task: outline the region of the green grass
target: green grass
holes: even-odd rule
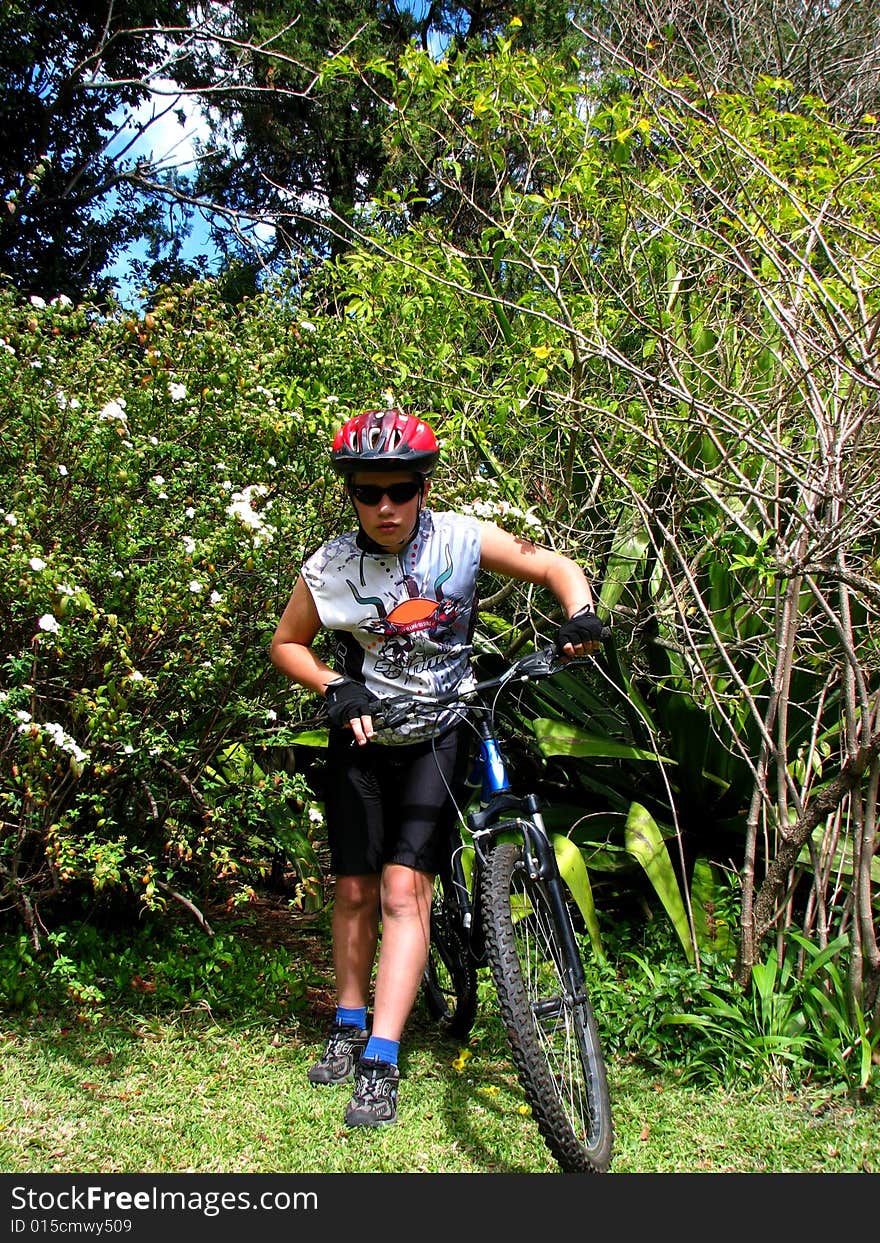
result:
[[[375,1131],[348,1131],[341,1119],[349,1093],[345,1087],[314,1088],[305,1073],[321,1049],[332,1002],[326,930],[315,925],[290,933],[289,923],[235,924],[240,957],[223,950],[229,969],[213,973],[210,989],[199,987],[198,971],[187,982],[189,1000],[168,1004],[170,964],[161,954],[142,967],[167,990],[161,999],[138,975],[136,991],[121,991],[122,958],[107,959],[106,977],[94,977],[107,994],[89,1022],[77,1021],[75,1005],[7,1015],[0,1027],[0,1173],[555,1173],[511,1065],[488,978],[481,983],[481,1013],[465,1055],[433,1026],[419,1005],[412,1015],[402,1047],[399,1124]],[[626,1056],[611,1054],[609,1070],[616,1135],[613,1172],[880,1172],[880,1104],[855,1105],[826,1085],[784,1094],[777,1087],[707,1088],[677,1082],[674,1070],[649,1070]],[[278,960],[289,966],[292,988],[279,981]]]
[[[0,1080],[0,1170],[7,1172],[186,1172],[257,1173],[416,1172],[551,1173],[556,1170],[527,1111],[499,1034],[489,1022],[480,1026],[463,1067],[456,1046],[439,1040],[420,1017],[411,1022],[402,1068],[399,1125],[371,1132],[348,1131],[341,1122],[348,1090],[309,1086],[304,1072],[321,1046],[317,1031],[284,1023],[213,1023],[207,1014],[107,1023],[99,1030],[62,1029],[41,1020],[4,1026]],[[788,1099],[773,1093],[707,1091],[684,1086],[631,1065],[610,1065],[616,1128],[615,1172],[880,1172],[880,1108],[842,1104],[818,1093],[803,1093]]]

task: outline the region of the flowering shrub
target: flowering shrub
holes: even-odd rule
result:
[[[246,899],[256,874],[282,849],[296,868],[303,902],[319,892],[307,782],[286,763],[265,767],[275,730],[302,713],[301,698],[268,664],[267,645],[299,564],[338,519],[337,486],[326,477],[326,439],[338,418],[315,324],[304,329],[279,297],[232,309],[207,285],[169,293],[144,317],[0,293],[0,520],[2,652],[0,656],[0,891],[6,911],[16,908],[37,945],[54,896],[73,889],[132,894],[150,907],[167,902],[171,893],[194,900],[216,886],[232,900]]]

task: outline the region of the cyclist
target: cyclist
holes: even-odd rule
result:
[[[427,962],[432,887],[457,816],[448,791],[455,786],[467,747],[453,709],[438,721],[435,712],[390,731],[373,723],[384,695],[438,695],[471,682],[470,643],[477,616],[477,578],[481,569],[546,588],[555,596],[568,619],[558,630],[557,648],[565,659],[597,650],[601,632],[588,579],[576,562],[467,514],[431,511],[425,504],[440,450],[434,432],[424,420],[396,409],[368,410],[347,421],[336,434],[331,451],[332,468],[344,478],[358,527],[326,542],[305,562],[270,644],[270,659],[283,674],[325,698],[330,722],[325,808],[334,885],[332,945],[337,1007],[322,1057],[307,1073],[313,1085],[355,1081],[344,1117],[347,1126],[379,1126],[397,1121],[400,1041]],[[312,645],[322,628],[334,637],[333,668],[318,656]],[[371,1028],[366,1018],[374,963],[376,969]]]

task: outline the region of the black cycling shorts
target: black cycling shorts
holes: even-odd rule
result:
[[[386,863],[400,864],[425,873],[436,874],[448,853],[457,825],[457,811],[448,789],[460,791],[468,751],[463,731],[456,726],[436,738],[405,745],[353,744],[351,730],[329,730],[327,783],[325,803],[332,870],[337,875],[379,874]]]

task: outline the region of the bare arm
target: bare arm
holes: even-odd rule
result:
[[[590,585],[582,569],[570,558],[534,544],[528,540],[505,531],[491,523],[480,523],[481,567],[504,576],[533,583],[550,591],[557,598],[568,619],[584,608],[594,609],[594,599]],[[567,644],[564,650],[566,655],[571,656],[592,652],[598,649],[599,643]]]
[[[269,651],[270,659],[279,670],[308,689],[323,694],[327,684],[338,679],[340,675],[331,669],[316,655],[311,646],[322,626],[310,590],[301,576],[297,581],[271,641]]]
[[[271,641],[269,651],[270,659],[279,670],[308,689],[324,695],[329,684],[340,680],[340,674],[330,668],[316,655],[311,646],[322,625],[310,590],[301,576],[297,581]],[[357,744],[363,745],[374,735],[374,729],[371,716],[352,717],[346,727],[351,729]]]

